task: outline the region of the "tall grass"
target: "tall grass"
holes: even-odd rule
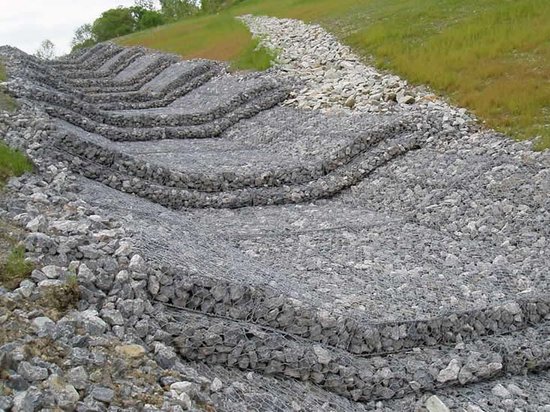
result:
[[[14,111],[16,108],[16,104],[13,98],[6,94],[0,88],[0,111]],[[6,81],[6,73],[5,69],[0,60],[0,82],[2,82]]]
[[[186,58],[202,58],[222,60],[234,62],[234,66],[243,69],[249,69],[264,70],[270,67],[270,52],[262,48],[258,48],[246,26],[228,13],[215,15],[202,16],[130,35],[119,39],[120,43],[124,45],[142,45],[148,47],[178,54]]]
[[[138,44],[178,53],[186,57],[200,57],[236,61],[251,48],[252,40],[246,28],[231,17],[243,14],[250,14],[297,18],[321,24],[379,67],[396,72],[414,83],[430,85],[433,89],[449,97],[454,103],[469,108],[490,126],[520,139],[540,137],[539,148],[550,148],[550,23],[550,1],[546,0],[263,0],[244,0],[217,15],[197,17],[120,39],[123,44]]]
[[[25,260],[25,249],[21,246],[15,246],[10,250],[5,259],[0,259],[0,285],[4,286],[10,289],[16,288],[22,280],[26,279],[31,273],[34,268],[33,264]]]
[[[260,45],[259,39],[253,39],[243,52],[235,59],[232,62],[231,67],[236,70],[266,70],[271,67],[272,63],[276,58],[276,52],[268,49]]]
[[[521,139],[540,136],[539,148],[550,148],[550,23],[550,2],[543,0],[487,0],[483,1],[471,0],[454,1],[450,0],[396,1],[394,7],[383,9],[383,0],[373,1],[369,9],[370,23],[346,37],[346,41],[362,53],[374,55],[376,65],[396,72],[416,83],[428,84],[437,91],[447,94],[455,103],[469,108],[490,126]]]
[[[32,171],[32,165],[28,159],[20,152],[10,148],[4,143],[0,142],[0,189],[9,177],[14,176],[18,176],[28,171]]]

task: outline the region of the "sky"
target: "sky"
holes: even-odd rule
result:
[[[134,0],[0,0],[0,45],[9,45],[17,47],[28,53],[33,54],[39,47],[43,40],[48,39],[54,43],[58,56],[70,52],[70,45],[75,29],[85,23],[92,23],[104,11],[119,6],[130,6],[134,4]]]

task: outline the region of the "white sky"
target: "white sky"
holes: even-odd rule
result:
[[[37,50],[43,40],[48,39],[55,43],[57,55],[64,54],[70,52],[70,42],[76,28],[86,23],[92,23],[103,11],[120,6],[130,6],[134,4],[134,0],[0,0],[0,45],[9,45],[17,47],[31,54]]]

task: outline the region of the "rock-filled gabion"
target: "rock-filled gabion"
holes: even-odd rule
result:
[[[39,177],[14,180],[10,186],[22,193],[7,203],[8,215],[32,231],[24,241],[28,254],[42,264],[29,281],[7,295],[10,300],[37,295],[49,285],[62,284],[71,271],[76,274],[82,296],[76,309],[57,322],[40,318],[35,322],[40,332],[73,347],[71,357],[99,356],[79,349],[83,338],[118,348],[114,355],[143,360],[161,385],[140,383],[119,395],[110,385],[80,383],[72,375],[85,376],[72,362],[68,371],[10,354],[8,364],[18,374],[10,383],[19,394],[0,400],[0,404],[100,408],[110,405],[159,409],[213,405],[223,410],[242,410],[252,404],[259,410],[320,410],[327,401],[337,410],[405,409],[396,402],[442,402],[428,392],[448,393],[454,388],[548,368],[550,300],[546,290],[508,295],[467,310],[436,310],[434,315],[383,320],[378,313],[356,310],[338,301],[321,303],[309,283],[284,285],[285,262],[274,264],[258,275],[255,264],[273,247],[275,261],[285,250],[280,236],[261,229],[272,226],[301,228],[301,220],[270,222],[283,207],[312,212],[322,221],[322,204],[344,212],[356,190],[378,180],[385,170],[399,167],[418,152],[440,150],[437,141],[450,141],[474,129],[463,117],[464,113],[453,109],[452,120],[439,108],[432,112],[407,110],[406,116],[378,118],[367,117],[321,119],[321,115],[273,107],[285,100],[294,83],[272,74],[227,75],[222,64],[204,61],[180,62],[173,56],[104,43],[58,62],[44,63],[8,47],[0,49],[11,77],[6,87],[25,107],[20,115],[4,117],[0,125],[10,143],[25,148],[39,166]],[[248,217],[258,236],[272,235],[272,245],[246,239],[200,230],[185,219],[208,220],[210,215],[222,225]],[[301,246],[302,239],[296,243],[296,253],[305,260],[302,275],[324,258]],[[136,394],[149,390],[159,395],[149,407]],[[49,379],[39,402],[37,381]],[[271,395],[262,403],[241,394]],[[249,255],[253,264],[239,268],[239,259]],[[457,256],[445,259],[448,269],[458,265]],[[422,218],[418,212],[403,219],[404,224]],[[336,230],[323,224],[312,232]],[[394,200],[396,204],[410,194],[404,191]],[[308,242],[307,227],[297,235]],[[1,347],[2,352],[12,353],[15,345]],[[415,106],[398,95],[398,104]],[[320,289],[337,281],[327,277]],[[93,362],[82,361],[85,373]],[[349,274],[344,267],[334,277]],[[311,131],[320,123],[327,129]],[[176,371],[171,379],[163,370]],[[330,247],[338,250],[340,238]],[[288,262],[297,258],[289,251]],[[159,152],[168,158],[159,161]]]

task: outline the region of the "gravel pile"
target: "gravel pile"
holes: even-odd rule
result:
[[[465,110],[452,108],[395,78],[367,67],[320,28],[290,20],[244,17],[264,43],[281,49],[276,69],[262,74],[226,74],[222,64],[204,61],[180,62],[173,56],[103,44],[56,62],[44,63],[11,48],[0,48],[10,79],[5,86],[23,105],[17,114],[3,116],[0,126],[4,140],[25,150],[38,165],[37,174],[11,180],[1,216],[26,228],[25,249],[38,268],[15,291],[2,290],[5,310],[0,316],[11,336],[0,347],[5,379],[0,406],[17,410],[69,409],[86,410],[335,410],[538,410],[549,408],[548,381],[550,298],[547,272],[550,211],[549,156],[477,127]]]
[[[304,86],[285,101],[286,105],[329,112],[341,111],[346,112],[354,111],[379,113],[398,113],[402,115],[408,112],[431,111],[445,112],[447,119],[444,123],[449,123],[466,135],[466,125],[475,119],[465,110],[452,107],[424,88],[411,86],[404,80],[395,75],[381,72],[372,67],[364,65],[361,59],[347,46],[343,45],[331,34],[318,25],[306,24],[298,20],[246,15],[240,18],[260,40],[260,44],[278,52],[275,64],[276,71],[281,75],[299,79]]]

